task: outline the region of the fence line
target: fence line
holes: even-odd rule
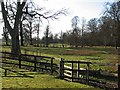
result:
[[[60,65],[60,78],[62,79],[66,79],[70,81],[79,81],[80,79],[85,79],[83,78],[80,76],[83,75],[79,72],[85,72],[85,78],[86,84],[88,84],[89,80],[89,66],[90,62],[86,62],[76,61],[65,61],[62,59],[61,58]],[[80,64],[86,64],[87,66],[86,70],[85,68],[80,68]],[[77,64],[77,69],[74,68],[74,64]],[[65,64],[70,64],[70,66],[69,66]]]
[[[61,79],[66,79],[70,81],[74,81],[83,82],[87,84],[90,84],[92,82],[97,82],[101,83],[101,81],[98,81],[91,79],[91,76],[95,77],[101,74],[100,71],[97,71],[97,72],[93,70],[90,70],[90,66],[91,64],[95,64],[102,65],[99,63],[94,63],[82,61],[67,61],[61,58],[62,59],[57,59],[60,61],[60,65],[58,68],[57,64],[54,63],[54,59],[56,58],[44,56],[33,55],[21,54],[17,57],[11,57],[12,53],[8,52],[2,52],[3,56],[1,57],[4,58],[3,62],[1,63],[10,64],[18,65],[20,69],[21,68],[24,66],[27,67],[32,67],[36,72],[38,69],[45,70],[49,70],[52,75],[53,73],[53,72],[59,68],[59,75]],[[118,71],[118,87],[120,87],[120,66],[119,64]],[[87,67],[83,68],[81,67],[82,63],[83,64]],[[7,59],[12,59],[10,60],[14,62],[7,62]],[[31,63],[29,65],[27,64],[23,64],[23,62]],[[107,74],[105,77],[109,77]],[[112,66],[114,65],[112,64],[111,64]],[[106,83],[103,84],[106,85]],[[76,65],[76,69],[75,67]],[[113,77],[112,75],[111,77]],[[105,85],[104,87],[106,87]]]
[[[32,67],[34,70],[32,71],[37,71],[37,69],[42,69],[42,71],[45,70],[49,70],[52,75],[54,71],[58,68],[57,64],[56,64],[52,61],[54,61],[54,58],[53,57],[41,56],[33,55],[21,54],[17,57],[13,57],[10,55],[14,55],[12,53],[8,52],[2,52],[3,56],[1,57],[5,59],[1,62],[7,64],[9,64],[18,65],[20,69],[21,67],[22,69],[22,66],[28,67]],[[22,64],[24,63],[22,62],[27,63],[32,64],[30,65],[26,64]],[[12,60],[11,61],[11,62],[7,60],[8,59]]]
[[[110,87],[106,81],[102,81],[98,79],[98,80],[94,78],[103,77],[104,79],[108,78],[117,79],[117,78],[116,76],[112,76],[108,74],[109,75],[103,75],[102,72],[94,70],[92,70],[90,69],[90,65],[94,64],[90,62],[80,61],[69,61],[62,59],[61,58],[60,65],[60,78],[63,79],[74,82],[80,82],[91,85],[96,86],[102,88],[117,88],[117,87],[116,83],[112,83],[109,85],[111,85]],[[83,64],[87,66],[85,68],[81,67]],[[117,83],[120,84],[120,82]]]

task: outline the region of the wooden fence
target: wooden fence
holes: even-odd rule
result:
[[[60,78],[62,79],[66,79],[72,81],[80,81],[78,82],[83,81],[85,81],[87,85],[89,81],[89,68],[90,62],[86,62],[76,61],[65,61],[62,59],[61,58],[60,65]],[[83,68],[79,66],[83,64],[86,65],[86,68]],[[77,68],[74,67],[77,66]]]
[[[107,88],[115,88],[117,87],[117,83],[111,83],[111,81],[109,81],[110,79],[117,80],[118,77],[106,72],[105,73],[99,70],[92,70],[90,66],[94,64],[98,65],[102,65],[102,66],[105,64],[96,63],[81,61],[69,61],[61,59],[60,64],[60,77],[61,79],[65,79],[69,81],[76,82],[80,82],[85,84],[89,84],[90,85],[95,86],[106,89]],[[112,63],[111,65],[113,66]],[[103,79],[105,80],[102,80]],[[106,80],[108,81],[105,81]]]
[[[64,60],[61,58],[60,62],[60,66],[59,66],[54,62],[55,58],[51,57],[42,56],[34,55],[21,54],[17,57],[10,56],[13,55],[12,53],[8,52],[2,52],[2,59],[3,57],[2,63],[6,65],[13,64],[11,65],[16,65],[20,68],[22,68],[26,67],[30,69],[33,69],[33,71],[39,71],[37,70],[45,71],[43,70],[48,71],[50,71],[51,74],[54,74],[52,73],[59,70],[59,72],[58,72],[61,79],[65,79],[74,82],[72,81],[78,82],[85,83],[90,85],[95,84],[92,86],[96,86],[97,85],[96,82],[100,84],[101,86],[99,87],[106,87],[106,82],[102,82],[97,80],[92,79],[91,77],[96,78],[96,77],[100,77],[109,78],[107,77],[114,79],[118,78],[118,87],[120,87],[120,77],[119,79],[120,75],[120,67],[118,67],[118,77],[112,75],[112,76],[109,74],[106,75],[101,72],[102,71],[96,70],[91,70],[90,66],[94,64],[102,66],[104,66],[104,64],[98,63],[94,63],[82,61],[70,61]],[[5,76],[8,69],[4,69],[6,70],[5,72]],[[114,64],[110,64],[110,66],[114,66]],[[112,88],[112,85],[111,86]]]
[[[12,56],[13,54],[9,52],[2,52],[2,59],[3,57],[2,63],[6,65],[10,64],[19,66],[19,68],[24,68],[25,67],[29,69],[33,69],[31,70],[35,71],[39,70],[44,71],[42,70],[50,71],[51,74],[53,74],[54,70],[55,72],[57,68],[58,70],[58,65],[54,63],[54,58],[52,57],[40,56],[34,55],[20,54],[20,55],[16,57]]]

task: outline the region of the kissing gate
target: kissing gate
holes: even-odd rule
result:
[[[65,61],[62,59],[61,58],[60,65],[60,77],[61,79],[65,79],[69,81],[70,81],[74,82],[72,81],[79,82],[80,82],[88,84],[89,82],[89,70],[90,62],[78,61]]]

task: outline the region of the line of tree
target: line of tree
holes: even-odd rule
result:
[[[7,41],[8,35],[7,37],[8,33],[5,31],[8,31],[12,39],[12,52],[19,52],[19,46],[18,41],[22,43],[20,44],[23,46],[28,44],[33,45],[39,46],[42,45],[46,47],[48,47],[50,43],[61,43],[61,44],[63,48],[65,44],[67,44],[73,47],[77,47],[82,46],[80,47],[89,46],[115,46],[116,50],[119,46],[120,48],[120,12],[120,1],[111,3],[106,3],[105,7],[105,11],[103,15],[99,18],[93,18],[88,21],[83,17],[81,19],[77,16],[75,16],[71,19],[71,23],[72,29],[65,32],[61,32],[57,34],[53,35],[51,31],[50,30],[50,26],[48,25],[47,24],[46,29],[42,38],[42,39],[39,38],[40,26],[42,23],[42,18],[47,19],[58,19],[58,16],[62,14],[66,15],[67,12],[66,9],[63,9],[52,14],[48,11],[45,11],[45,13],[41,14],[37,12],[44,10],[44,8],[38,7],[32,8],[33,2],[31,2],[27,3],[27,0],[24,0],[26,1],[19,3],[18,1],[17,4],[13,3],[8,5],[6,3],[4,6],[4,2],[1,3],[2,9],[3,17],[5,24],[4,32],[3,35],[6,41]],[[15,20],[19,20],[19,22],[17,25],[17,27],[14,26],[16,26],[15,22],[18,22]],[[37,33],[36,37],[31,36],[35,33]],[[20,16],[18,15],[17,17],[17,13],[21,13],[23,14]],[[22,9],[21,12],[19,12],[19,7]],[[17,9],[14,8],[15,5],[17,5]],[[14,38],[18,39],[17,41],[17,43],[14,39]],[[17,10],[15,15],[14,9]],[[10,14],[8,14],[8,11],[10,11]],[[17,38],[19,38],[20,35],[20,40]],[[3,16],[6,15],[7,17]],[[24,9],[23,7],[24,4]],[[20,18],[18,19],[15,18]]]
[[[72,47],[76,47],[81,46],[81,47],[88,46],[114,46],[117,50],[119,46],[120,48],[120,1],[117,2],[110,3],[106,3],[105,10],[104,14],[99,18],[94,18],[90,19],[87,23],[85,18],[80,19],[78,16],[74,16],[71,21],[72,25],[71,24],[72,28],[72,29],[67,31],[59,35],[61,37],[58,37],[58,41],[60,41],[57,43],[62,43],[62,47],[64,43],[65,44],[68,44],[72,46]],[[81,25],[80,26],[77,24],[81,23]]]

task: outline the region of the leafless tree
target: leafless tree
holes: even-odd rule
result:
[[[82,39],[81,43],[81,47],[85,46],[83,45],[84,43],[83,39],[84,40],[83,38],[84,32],[86,28],[86,19],[83,17],[81,21],[81,39],[82,37],[81,41]]]
[[[26,14],[32,17],[34,17],[38,15],[40,18],[49,19],[59,19],[59,16],[62,15],[66,15],[67,10],[65,9],[58,10],[58,11],[54,13],[48,12],[50,11],[46,11],[43,13],[38,12],[42,9],[36,8],[33,10],[33,8],[31,12],[29,9],[29,4],[27,4],[28,0],[22,0],[24,1],[18,0],[17,0],[16,4],[15,2],[5,2],[2,0],[1,1],[1,5],[2,15],[4,20],[5,26],[8,30],[8,31],[10,34],[12,41],[12,45],[11,52],[17,55],[21,53],[20,49],[19,38],[19,27],[21,19],[24,13],[25,14]]]
[[[114,32],[115,44],[116,50],[118,46],[120,40],[119,39],[120,33],[119,35],[120,31],[119,29],[120,27],[120,1],[116,1],[118,2],[108,3],[106,3],[106,9],[105,14],[106,16],[110,16],[114,21],[114,30],[113,28]]]

